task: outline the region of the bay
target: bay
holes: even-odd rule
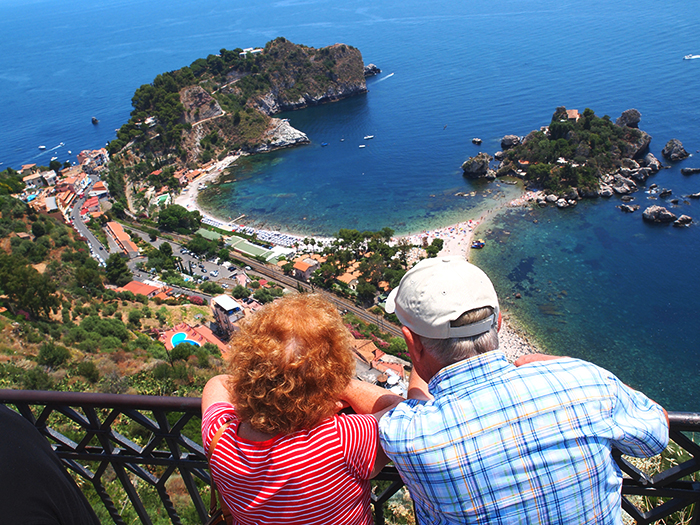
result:
[[[133,91],[163,71],[173,70],[225,48],[260,46],[277,36],[315,47],[341,42],[360,48],[366,63],[376,63],[384,73],[368,81],[369,94],[339,103],[283,115],[312,139],[311,145],[256,158],[242,166],[234,182],[212,189],[202,203],[221,217],[244,214],[251,223],[324,236],[344,227],[376,230],[388,225],[401,234],[475,218],[507,198],[512,187],[471,183],[461,177],[460,163],[481,150],[494,153],[505,134],[523,135],[548,123],[556,106],[592,110],[615,117],[632,106],[642,113],[641,127],[654,137],[650,150],[658,157],[667,140],[678,137],[693,154],[698,150],[700,60],[683,61],[683,55],[700,52],[700,12],[685,1],[618,0],[612,1],[497,0],[492,2],[441,0],[435,2],[292,0],[245,3],[215,1],[158,3],[146,0],[69,1],[0,1],[0,26],[3,35],[0,67],[0,169],[32,162],[47,164],[51,156],[72,161],[81,149],[100,147],[113,138],[115,129],[128,119]],[[695,393],[700,385],[700,336],[696,327],[700,304],[697,274],[700,243],[697,225],[682,229],[644,225],[639,214],[621,214],[615,199],[585,203],[572,210],[509,210],[483,229],[488,246],[472,258],[492,276],[505,305],[549,351],[591,359],[675,410],[698,410]],[[682,177],[680,166],[699,166],[694,156],[649,180],[672,189],[674,197],[700,192],[700,176]],[[682,198],[672,211],[698,217],[698,202]],[[642,191],[634,196],[642,208],[652,202]],[[484,139],[480,148],[470,143],[474,135]],[[455,195],[478,191],[472,199]]]

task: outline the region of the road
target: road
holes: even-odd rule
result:
[[[76,197],[71,213],[70,217],[73,226],[79,235],[87,239],[88,246],[92,254],[96,254],[103,264],[109,256],[110,250],[109,248],[106,249],[102,244],[87,227],[80,216],[80,210],[88,197],[87,194],[94,183],[99,180],[99,176],[91,175],[89,183],[81,193],[84,197]]]

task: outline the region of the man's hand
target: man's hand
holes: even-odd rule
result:
[[[539,353],[530,354],[524,355],[516,359],[514,363],[516,367],[522,366],[530,363],[542,361],[546,361],[558,359],[562,359],[562,356],[556,356]]]

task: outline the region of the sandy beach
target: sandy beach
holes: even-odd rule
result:
[[[468,258],[476,228],[486,222],[504,207],[521,206],[526,205],[537,198],[538,193],[529,191],[501,207],[492,209],[475,219],[469,219],[459,223],[441,228],[396,237],[391,240],[395,243],[404,240],[421,247],[425,238],[429,244],[437,238],[444,240],[443,248],[439,256],[458,255]],[[231,156],[221,161],[209,172],[192,181],[174,200],[175,204],[180,205],[191,211],[196,210],[200,212],[204,222],[232,232],[242,228],[245,222],[245,217],[238,218],[235,224],[225,222],[207,213],[198,206],[197,201],[200,185],[206,185],[215,182],[225,168],[236,160],[239,156]],[[504,311],[502,328],[499,333],[500,347],[511,361],[524,354],[543,351],[534,346],[520,330],[515,329],[514,323],[508,321],[508,313]],[[298,240],[300,244],[303,238],[294,234],[256,229],[255,232],[266,237],[278,237],[288,243]],[[415,263],[425,252],[420,248],[414,248],[409,254],[409,263]],[[322,237],[313,237],[317,242],[317,248],[332,239]]]

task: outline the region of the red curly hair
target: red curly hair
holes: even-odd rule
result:
[[[240,417],[258,431],[271,434],[288,433],[311,427],[335,413],[337,400],[354,374],[355,364],[351,349],[352,338],[335,307],[320,296],[312,293],[287,296],[267,305],[243,322],[240,330],[231,341],[228,362],[229,381],[227,385],[234,405]]]

